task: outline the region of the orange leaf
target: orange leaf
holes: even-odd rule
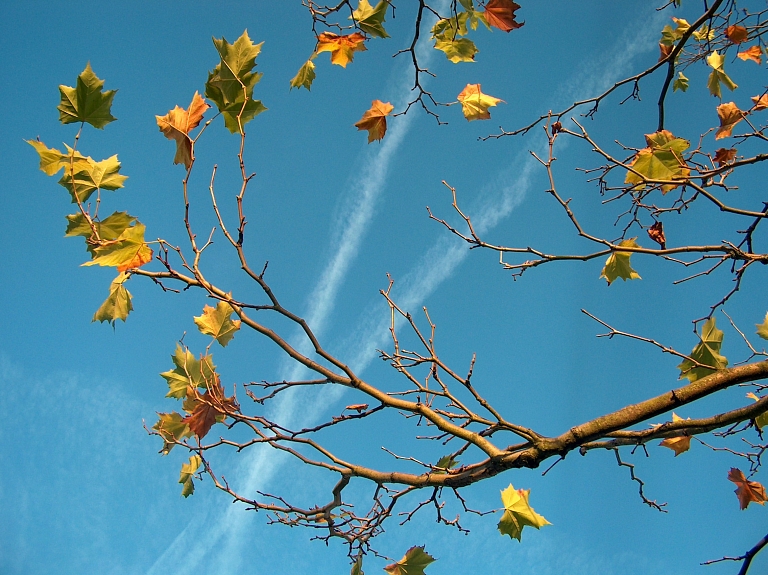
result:
[[[360,120],[354,124],[359,130],[368,130],[368,144],[375,140],[380,140],[384,137],[387,127],[386,120],[386,116],[390,114],[394,107],[389,102],[385,103],[378,100],[374,100],[370,109],[365,112]]]
[[[366,38],[361,34],[356,32],[352,34],[342,36],[328,32],[324,32],[319,35],[317,39],[318,43],[316,53],[327,52],[331,52],[331,60],[332,64],[340,65],[345,68],[348,63],[353,61],[354,52],[367,50],[364,42]]]
[[[735,159],[737,152],[738,151],[734,148],[729,149],[721,148],[716,151],[713,161],[718,164],[719,167],[731,162]]]
[[[748,481],[742,471],[737,468],[732,468],[728,474],[728,479],[737,485],[735,492],[739,500],[742,511],[747,508],[750,502],[755,502],[763,505],[767,499],[764,486],[757,481]]]
[[[151,261],[153,254],[152,250],[147,244],[142,244],[137,250],[136,255],[129,261],[116,267],[119,272],[123,272],[129,269],[138,268]]]
[[[188,133],[199,125],[206,110],[210,107],[196,90],[189,108],[185,110],[177,106],[164,116],[156,116],[157,125],[166,137],[176,141],[177,149],[173,164],[184,164],[187,169],[191,167],[193,159],[192,148],[192,141]]]
[[[720,120],[720,126],[717,131],[715,138],[716,140],[731,136],[732,130],[736,124],[742,120],[744,116],[742,111],[738,108],[734,102],[731,102],[722,104],[717,107],[717,113]]]
[[[486,4],[485,15],[486,19],[489,25],[493,26],[507,32],[522,27],[524,23],[518,23],[515,19],[515,11],[521,7],[511,0],[491,0]]]
[[[756,111],[760,111],[768,108],[768,94],[764,94],[761,96],[756,96],[751,98],[753,102],[754,110]]]
[[[743,42],[747,39],[747,31],[745,27],[737,25],[731,25],[726,29],[725,34],[729,41],[735,44],[739,44]]]
[[[661,62],[669,56],[673,50],[675,46],[671,44],[667,45],[659,43],[660,54],[658,62]]]
[[[665,244],[665,237],[663,229],[663,225],[661,221],[656,221],[647,231],[649,238],[660,245],[661,249],[666,249]]]
[[[758,64],[761,64],[761,58],[762,52],[759,46],[753,46],[742,52],[737,53],[737,56],[744,61],[748,60],[752,60]]]
[[[690,448],[691,437],[686,435],[675,437],[670,437],[663,440],[659,445],[672,449],[675,453],[675,458],[682,453],[688,451]],[[673,422],[683,421],[684,420],[673,412],[672,417]],[[650,229],[649,234],[650,236]]]
[[[239,408],[235,397],[225,398],[223,388],[216,377],[216,383],[212,386],[202,395],[196,388],[191,386],[187,388],[187,398],[184,408],[191,409],[191,414],[180,421],[186,423],[193,432],[201,439],[209,432],[212,426],[223,417],[234,412]]]

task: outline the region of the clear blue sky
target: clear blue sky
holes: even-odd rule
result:
[[[0,574],[182,574],[349,573],[343,546],[310,541],[306,530],[266,525],[266,514],[246,512],[205,481],[188,500],[180,496],[181,449],[161,458],[159,439],[145,434],[158,412],[172,409],[158,373],[168,370],[176,340],[205,346],[192,321],[206,302],[199,293],[167,294],[137,277],[129,282],[136,311],[115,329],[89,321],[106,294],[113,270],[78,267],[87,258],[80,241],[63,238],[69,195],[37,169],[37,156],[23,140],[37,137],[53,148],[72,141],[77,127],[58,125],[58,84],[72,85],[87,62],[116,94],[112,111],[119,121],[84,134],[79,149],[99,160],[117,153],[129,178],[123,191],[105,194],[104,210],[127,210],[147,225],[147,235],[183,244],[181,167],[172,165],[173,145],[159,133],[153,116],[189,102],[218,60],[210,37],[236,39],[246,27],[253,41],[265,41],[257,68],[265,74],[255,93],[269,109],[250,124],[246,162],[257,174],[249,193],[248,252],[254,262],[270,261],[268,279],[284,304],[311,321],[329,349],[385,387],[403,385],[375,356],[375,348],[386,346],[387,308],[378,293],[392,273],[396,300],[415,313],[425,304],[438,327],[438,350],[460,372],[475,351],[478,355],[474,383],[513,420],[553,435],[587,419],[678,386],[675,359],[633,342],[598,340],[599,327],[578,311],[583,307],[620,328],[642,334],[689,351],[695,343],[689,323],[730,286],[726,274],[672,288],[681,271],[647,259],[634,262],[644,280],[607,286],[598,278],[602,262],[544,266],[513,282],[491,253],[470,252],[425,214],[427,204],[440,216],[451,216],[446,179],[492,242],[572,251],[584,249],[546,193],[546,176],[526,151],[542,147],[542,135],[535,129],[527,138],[477,142],[501,124],[508,130],[596,91],[656,61],[658,34],[670,14],[657,15],[651,2],[526,2],[519,13],[526,26],[510,34],[479,32],[477,62],[453,66],[439,52],[429,51],[430,66],[439,76],[428,85],[441,101],[451,101],[467,83],[482,83],[483,91],[505,100],[486,122],[466,123],[456,106],[443,111],[444,127],[417,111],[393,120],[384,142],[370,145],[352,125],[374,98],[401,104],[407,96],[411,73],[404,59],[390,56],[406,44],[412,9],[404,0],[387,28],[393,39],[376,40],[343,71],[321,54],[312,91],[288,91],[288,82],[314,48],[310,22],[299,2],[83,2],[6,2],[0,5],[4,176],[0,230],[3,258],[0,351]],[[733,573],[733,564],[699,567],[699,561],[742,553],[765,533],[766,510],[754,505],[740,512],[726,471],[740,460],[695,446],[681,457],[653,445],[650,458],[630,454],[650,498],[669,503],[667,515],[648,509],[612,453],[572,454],[542,479],[540,470],[513,471],[466,490],[473,508],[495,509],[506,485],[531,489],[531,504],[554,525],[524,532],[521,544],[497,533],[498,516],[465,519],[469,537],[436,525],[428,510],[402,528],[393,517],[377,548],[396,559],[412,544],[422,544],[439,559],[426,573],[584,574]],[[329,481],[271,453],[221,457],[228,479],[239,486],[307,498],[326,496]],[[200,146],[192,185],[193,218],[203,237],[213,224],[206,195],[211,166],[219,163],[218,190],[229,216],[237,187],[236,140],[218,120]],[[213,349],[225,384],[290,376],[291,368],[265,340],[241,331],[226,350]],[[642,85],[643,101],[619,105],[610,99],[588,126],[602,141],[642,146],[642,135],[655,130],[655,80]],[[584,223],[612,237],[613,214],[599,207],[597,190],[572,168],[596,163],[583,147],[570,143],[558,154],[561,193],[585,211]],[[702,70],[690,72],[691,91],[670,98],[670,130],[691,140],[717,122]],[[381,469],[393,463],[378,448],[407,449],[411,422],[393,417],[345,443]],[[349,393],[280,405],[289,421],[318,421],[361,399]],[[765,314],[765,270],[757,270],[729,311],[748,329]],[[243,293],[252,292],[220,238],[203,265],[221,286]],[[720,241],[715,210],[696,210],[677,231]],[[739,388],[714,402],[679,413],[685,417],[744,402]],[[739,84],[762,86],[755,64],[736,62],[733,75]],[[726,331],[725,355],[735,360],[746,356],[733,331]],[[755,168],[741,186],[751,195],[765,174]],[[376,574],[385,562],[369,558],[364,571]],[[768,555],[754,564],[754,574],[767,569]]]

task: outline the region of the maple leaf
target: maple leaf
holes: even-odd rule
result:
[[[177,106],[164,116],[156,116],[157,125],[165,137],[176,142],[176,153],[174,159],[174,164],[183,164],[189,171],[194,160],[193,151],[193,142],[189,135],[190,131],[199,125],[206,110],[210,107],[196,90],[189,107],[185,110]]]
[[[760,111],[768,108],[768,94],[764,94],[761,96],[750,97],[753,102],[753,107],[755,111]]]
[[[389,4],[384,0],[380,0],[375,7],[371,7],[368,0],[360,0],[357,9],[353,11],[352,17],[363,32],[373,37],[388,38],[389,36],[383,26],[383,24]]]
[[[101,129],[107,124],[117,119],[111,115],[111,106],[116,90],[101,91],[105,82],[98,78],[93,72],[89,62],[82,73],[78,76],[75,87],[60,85],[61,101],[57,108],[60,114],[59,120],[63,124],[82,122],[88,123],[97,128]]]
[[[490,31],[491,27],[486,18],[485,13],[476,11],[473,0],[459,0],[465,10],[465,14],[467,15],[467,21],[472,29],[476,30],[480,22]]]
[[[263,43],[254,44],[249,37],[246,30],[232,45],[223,38],[219,39],[213,38],[214,45],[220,57],[220,62],[208,75],[205,92],[206,97],[213,101],[224,118],[225,126],[231,133],[242,133],[244,125],[267,109],[260,100],[254,100],[252,96],[255,85],[260,81],[262,74],[253,71]]]
[[[109,322],[114,326],[117,319],[125,321],[129,313],[133,310],[130,292],[125,288],[123,284],[130,276],[122,271],[112,282],[110,286],[110,293],[108,297],[101,305],[94,315],[91,321]]]
[[[672,133],[666,130],[645,135],[646,142],[648,147],[640,149],[629,165],[635,171],[628,171],[624,183],[634,184],[637,188],[643,188],[646,180],[673,180],[689,177],[690,171],[682,157],[682,153],[691,145],[687,140],[675,137]],[[663,194],[679,186],[675,184],[663,184],[661,188]]]
[[[678,78],[674,80],[673,85],[673,92],[679,89],[683,92],[687,91],[689,87],[689,79],[685,76],[684,76],[682,72],[678,72]]]
[[[353,125],[360,130],[368,130],[368,144],[376,140],[381,140],[385,135],[387,127],[386,118],[392,111],[393,107],[389,102],[385,103],[379,100],[373,100],[371,107],[365,112],[360,120]]]
[[[542,516],[535,512],[529,503],[529,498],[530,490],[519,489],[515,490],[511,483],[506,489],[501,492],[501,497],[505,510],[503,515],[497,527],[502,535],[507,535],[520,541],[522,531],[525,526],[530,526],[538,529],[542,526],[552,524]]]
[[[726,164],[732,162],[735,158],[738,151],[734,148],[728,149],[724,148],[719,148],[716,152],[713,161],[720,167]]]
[[[211,355],[202,356],[198,359],[186,348],[182,348],[178,343],[174,353],[171,357],[176,369],[159,374],[167,381],[170,390],[165,397],[186,398],[189,385],[207,389],[216,382],[215,366]]]
[[[481,84],[467,84],[460,94],[458,95],[457,100],[462,104],[462,113],[468,121],[490,119],[490,114],[487,109],[504,101],[481,92]]]
[[[226,415],[236,411],[239,407],[234,397],[225,398],[223,389],[216,376],[216,381],[202,394],[194,387],[190,386],[187,390],[187,398],[196,402],[190,415],[181,420],[189,426],[191,431],[201,439],[207,434],[215,423],[223,421]]]
[[[737,53],[737,57],[745,61],[747,60],[751,60],[755,62],[759,65],[761,64],[761,60],[762,52],[760,46],[752,46],[746,50]]]
[[[96,191],[102,189],[113,191],[122,187],[127,177],[118,173],[121,167],[118,157],[114,156],[98,162],[89,157],[84,158],[66,166],[65,171],[58,183],[67,189],[72,197],[72,203],[84,202]]]
[[[103,220],[99,221],[92,221],[99,238],[94,237],[93,230],[91,226],[81,211],[77,213],[65,216],[68,222],[65,237],[70,237],[81,236],[87,238],[86,245],[86,249],[93,255],[95,249],[99,244],[97,240],[99,239],[103,241],[116,240],[133,222],[137,221],[135,217],[131,216],[126,212],[115,212]]]
[[[675,457],[689,450],[690,448],[691,437],[686,435],[675,437],[669,437],[661,441],[660,445],[669,448],[675,452]],[[673,412],[672,417],[673,422],[683,421],[684,420]]]
[[[424,575],[424,569],[436,560],[424,551],[424,546],[414,546],[407,550],[402,559],[395,563],[385,566],[384,570],[391,575]]]
[[[713,70],[710,75],[707,84],[711,94],[719,98],[721,97],[721,84],[725,85],[731,92],[738,87],[725,72],[723,66],[725,57],[715,51],[706,58],[707,63]]]
[[[619,251],[612,252],[606,261],[601,273],[600,278],[605,278],[609,285],[619,277],[624,281],[628,280],[641,279],[641,276],[630,266],[630,259],[633,252]],[[641,247],[635,242],[636,238],[632,238],[627,240],[622,240],[619,244],[620,247],[631,247],[636,248]]]
[[[470,62],[474,61],[475,54],[479,52],[474,43],[470,40],[466,38],[461,38],[454,40],[446,39],[448,40],[437,39],[434,48],[444,52],[447,58],[453,63],[466,62]]]
[[[735,492],[738,498],[742,510],[746,509],[751,502],[755,502],[761,505],[767,500],[764,486],[758,482],[754,481],[749,481],[741,470],[737,468],[731,468],[728,474],[728,479],[737,485]]]
[[[304,87],[309,91],[311,91],[311,85],[316,76],[315,71],[315,66],[311,59],[304,63],[290,83],[290,89]]]
[[[230,317],[234,310],[229,303],[220,300],[215,308],[205,305],[201,316],[195,316],[194,321],[201,333],[209,335],[215,338],[222,347],[226,346],[234,336],[235,332],[240,329],[241,320],[231,320]]]
[[[756,324],[757,330],[757,335],[763,339],[768,340],[768,313],[766,313],[765,319],[762,324]]]
[[[64,154],[57,149],[49,148],[43,143],[37,140],[27,140],[27,142],[35,149],[39,156],[40,160],[40,168],[46,175],[51,176],[55,174],[63,168],[67,168],[71,163],[84,161],[85,157],[81,154],[67,147],[69,154]]]
[[[663,225],[661,221],[656,221],[653,225],[648,228],[647,233],[650,239],[659,244],[662,250],[666,249],[665,242],[666,242],[664,233],[663,229]]]
[[[158,413],[159,418],[157,422],[153,425],[152,429],[156,430],[163,439],[164,443],[162,448],[159,453],[166,455],[171,451],[178,441],[192,436],[193,434],[188,425],[183,420],[183,416],[175,411],[171,413]]]
[[[521,7],[511,0],[491,0],[486,3],[486,8],[484,14],[489,25],[500,29],[506,32],[522,27],[525,22],[516,22],[515,11]]]
[[[731,25],[725,30],[725,34],[729,41],[735,44],[739,44],[747,40],[748,33],[745,27],[738,25]]]
[[[714,317],[710,317],[704,324],[700,338],[700,343],[696,345],[690,355],[691,358],[700,364],[711,367],[697,367],[691,360],[686,359],[676,367],[682,371],[678,379],[688,378],[691,383],[716,371],[716,370],[725,368],[728,364],[728,360],[720,354],[723,336],[723,332],[716,327],[716,321]]]
[[[330,52],[332,64],[340,65],[345,68],[347,64],[353,61],[355,52],[368,50],[364,44],[366,38],[361,34],[356,32],[349,35],[339,35],[328,32],[323,32],[317,38],[318,46],[315,53]]]
[[[459,460],[454,458],[451,454],[440,458],[434,466],[436,469],[433,473],[440,474],[444,474],[449,469],[451,469],[459,464]]]
[[[125,271],[129,269],[139,267],[151,261],[153,253],[144,240],[145,225],[137,222],[134,226],[126,228],[116,240],[106,241],[93,249],[93,259],[81,265],[86,266],[96,265],[117,267],[118,271]]]
[[[754,418],[755,424],[761,431],[764,427],[768,426],[768,410],[759,415]],[[761,399],[753,393],[751,392],[746,394],[746,397],[750,398],[757,401]]]
[[[182,464],[179,482],[183,484],[182,490],[181,494],[186,498],[194,493],[194,486],[192,478],[202,463],[202,458],[198,455],[192,455],[187,463]]]
[[[720,122],[720,126],[717,131],[715,137],[716,140],[731,136],[732,130],[736,124],[740,122],[744,116],[743,112],[738,108],[734,102],[730,102],[728,103],[720,104],[717,108],[717,112]]]

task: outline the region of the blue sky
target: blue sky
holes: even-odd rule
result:
[[[265,74],[255,93],[269,109],[250,124],[246,162],[257,175],[249,192],[247,245],[253,262],[270,261],[268,280],[285,305],[305,317],[328,347],[368,378],[386,387],[401,384],[392,370],[376,359],[375,348],[387,346],[388,309],[378,292],[392,274],[397,303],[414,312],[428,305],[443,357],[461,372],[477,351],[475,384],[511,418],[549,434],[677,386],[676,360],[635,342],[595,339],[601,329],[578,311],[583,307],[621,329],[640,333],[687,351],[696,344],[689,324],[731,285],[725,273],[672,288],[681,271],[648,259],[635,262],[644,280],[607,286],[598,278],[602,262],[542,266],[514,282],[492,253],[471,252],[425,215],[426,204],[440,217],[452,217],[447,180],[488,241],[573,251],[584,248],[546,194],[546,175],[528,155],[545,141],[535,129],[527,138],[477,142],[502,124],[508,130],[587,95],[656,61],[658,33],[669,17],[642,3],[558,2],[524,4],[519,13],[526,25],[510,34],[479,32],[477,62],[456,66],[425,45],[422,54],[439,77],[428,85],[438,99],[450,102],[467,83],[482,83],[483,91],[504,99],[487,122],[466,123],[456,106],[442,111],[447,127],[416,111],[392,120],[385,141],[370,145],[352,125],[375,98],[399,104],[408,96],[412,73],[404,59],[390,56],[405,43],[410,13],[405,1],[387,27],[393,39],[373,42],[344,71],[320,55],[313,91],[288,91],[288,82],[313,49],[310,21],[298,2],[228,2],[213,9],[203,2],[81,3],[56,2],[5,3],[0,7],[4,117],[0,149],[7,165],[0,230],[4,257],[0,378],[5,416],[0,425],[0,572],[11,574],[178,574],[201,568],[210,574],[348,573],[344,547],[309,541],[308,531],[267,525],[265,513],[246,512],[204,480],[190,499],[182,499],[177,479],[184,453],[158,456],[159,442],[141,427],[172,407],[160,377],[179,338],[201,350],[206,343],[191,321],[207,302],[197,293],[167,294],[137,277],[129,282],[136,311],[115,329],[89,321],[112,281],[112,270],[79,267],[86,255],[78,241],[62,238],[71,205],[66,193],[38,170],[35,152],[22,140],[37,137],[53,148],[72,141],[77,128],[57,123],[58,84],[72,85],[87,62],[116,94],[112,111],[119,121],[84,134],[79,149],[97,159],[118,153],[128,179],[125,189],[105,195],[103,210],[127,210],[147,225],[148,235],[183,243],[182,167],[172,165],[173,145],[159,133],[153,116],[189,102],[218,60],[210,36],[236,39],[246,27],[253,41],[265,41],[257,68]],[[734,572],[733,564],[699,567],[699,561],[741,553],[764,534],[765,509],[739,510],[725,473],[740,460],[696,446],[681,457],[653,446],[650,457],[631,456],[651,498],[669,502],[667,515],[644,507],[633,483],[609,453],[572,454],[543,478],[539,469],[510,472],[466,490],[473,507],[494,510],[506,485],[531,489],[531,504],[554,525],[524,532],[522,544],[499,536],[494,516],[468,517],[469,537],[437,525],[427,510],[401,528],[393,519],[377,548],[396,559],[412,544],[423,544],[438,560],[426,573],[623,574]],[[297,498],[326,497],[330,480],[269,452],[220,455],[228,479],[245,490],[278,491]],[[236,140],[218,121],[200,142],[192,184],[193,220],[202,237],[215,224],[206,199],[211,166],[218,163],[217,188],[229,218],[237,189]],[[225,384],[300,376],[268,342],[241,331],[228,348],[213,350]],[[588,127],[596,137],[637,146],[655,127],[655,79],[643,85],[642,100],[618,107],[618,99],[608,100]],[[557,154],[562,193],[582,209],[584,223],[612,237],[614,215],[599,206],[598,190],[573,168],[595,165],[583,146],[571,142]],[[380,419],[354,439],[336,436],[342,450],[384,468],[393,464],[379,447],[430,454],[432,447],[409,443],[415,428],[397,416]],[[706,71],[690,71],[692,89],[669,100],[670,130],[691,139],[715,124],[714,101],[704,87]],[[310,397],[292,396],[271,408],[284,421],[301,425],[329,417],[360,398],[332,389]],[[216,282],[238,293],[253,293],[220,237],[202,264]],[[765,315],[764,270],[756,270],[728,311],[746,327]],[[696,208],[677,228],[677,234],[718,240],[726,225],[713,210]],[[722,405],[742,405],[743,389],[679,414],[696,418]],[[762,84],[751,68],[732,63],[743,89]],[[753,197],[764,173],[756,167],[740,182]],[[726,331],[725,356],[744,358],[733,331]],[[364,571],[377,572],[386,563],[370,558]],[[366,485],[353,485],[352,496],[364,498]],[[764,556],[752,567],[757,574],[768,565]]]

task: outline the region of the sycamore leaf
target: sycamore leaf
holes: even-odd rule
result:
[[[234,396],[229,398],[225,397],[223,388],[216,377],[215,384],[209,385],[206,392],[202,395],[195,387],[191,386],[187,389],[187,398],[195,402],[194,408],[189,416],[185,417],[182,421],[188,425],[191,431],[201,439],[207,434],[215,423],[223,421],[227,414],[237,411],[239,407]]]
[[[506,489],[501,492],[501,496],[505,511],[497,527],[502,535],[509,535],[510,537],[521,541],[521,535],[522,531],[525,526],[530,526],[538,529],[542,526],[552,524],[542,516],[535,512],[529,503],[529,498],[530,490],[519,489],[515,490],[511,483]]]
[[[737,53],[737,56],[744,61],[751,60],[755,62],[759,65],[761,64],[762,51],[760,47],[756,45],[751,47],[744,51]]]
[[[755,423],[759,430],[761,430],[767,426],[768,426],[768,410],[754,418]],[[747,397],[757,401],[761,400],[758,396],[751,392],[746,394]]]
[[[351,570],[350,575],[365,575],[362,569],[363,559],[362,555],[358,555],[357,559],[353,565]]]
[[[725,34],[729,41],[735,44],[739,44],[747,40],[748,33],[746,28],[742,26],[738,25],[731,25],[725,30]]]
[[[731,136],[733,127],[745,117],[743,113],[733,101],[728,103],[720,104],[717,108],[717,112],[720,122],[720,126],[717,131],[715,137],[716,140]]]
[[[689,450],[690,449],[691,437],[687,435],[681,435],[683,436],[665,438],[659,445],[669,448],[675,452],[675,457]],[[672,417],[673,422],[683,421],[684,420],[673,412]]]
[[[188,133],[200,124],[206,110],[210,107],[196,90],[189,107],[185,110],[177,106],[164,116],[156,116],[157,125],[166,138],[176,141],[176,153],[174,159],[174,164],[183,164],[187,169],[191,168],[194,159],[193,152],[193,142]]]
[[[182,464],[179,482],[183,484],[182,491],[182,495],[186,498],[194,493],[193,477],[202,463],[202,461],[199,455],[194,455],[189,458],[189,463]]]
[[[466,62],[470,62],[474,61],[475,54],[479,52],[474,43],[470,40],[466,38],[462,38],[454,40],[436,40],[434,48],[444,52],[447,58],[453,63]]]
[[[102,91],[104,81],[98,78],[93,72],[89,62],[85,69],[77,78],[76,87],[59,86],[61,101],[57,108],[60,114],[59,120],[63,124],[79,122],[86,122],[99,129],[117,119],[111,115],[111,106],[116,90]]]
[[[126,228],[117,239],[104,242],[92,250],[93,259],[81,265],[86,266],[96,265],[117,267],[118,271],[125,271],[132,268],[137,268],[151,261],[153,253],[144,240],[145,225],[137,222],[134,226]]]
[[[663,223],[660,221],[656,221],[653,225],[648,228],[647,233],[650,239],[659,244],[662,250],[666,249],[666,245],[665,235],[663,229]]]
[[[748,480],[740,469],[732,467],[728,474],[728,479],[737,485],[735,492],[738,498],[742,510],[746,509],[751,502],[755,502],[763,505],[767,499],[764,486],[758,482]]]
[[[366,39],[362,34],[356,32],[349,35],[339,35],[328,32],[324,32],[317,37],[318,46],[315,53],[331,52],[331,63],[344,67],[353,60],[355,52],[368,50],[364,43]]]
[[[433,26],[431,30],[431,38],[438,40],[451,41],[468,34],[468,29],[467,25],[469,18],[469,12],[461,12],[455,16],[438,20]]]
[[[384,0],[380,0],[375,7],[371,7],[368,0],[360,0],[357,9],[353,12],[352,16],[361,30],[372,37],[388,38],[389,36],[383,26],[389,4]]]
[[[468,121],[490,119],[490,115],[488,108],[496,105],[503,100],[490,96],[481,92],[481,84],[467,84],[457,98],[461,104],[463,114]]]
[[[360,120],[353,125],[360,130],[368,130],[368,144],[376,140],[381,140],[385,135],[387,127],[386,118],[392,111],[393,107],[389,102],[385,103],[379,100],[373,100],[370,108],[365,112]]]
[[[709,367],[695,367],[693,362],[688,359],[686,359],[676,367],[681,370],[680,379],[687,378],[691,383],[720,369],[727,367],[728,361],[720,352],[724,333],[716,327],[716,321],[714,317],[710,317],[704,324],[700,338],[700,343],[696,345],[690,355],[692,359],[699,363]]]
[[[109,322],[114,326],[117,319],[125,321],[128,315],[133,309],[131,301],[131,295],[123,284],[130,276],[122,271],[112,282],[110,288],[110,295],[101,305],[94,315],[92,321]]]
[[[178,441],[192,436],[193,434],[188,425],[182,420],[183,416],[175,411],[171,413],[158,413],[159,418],[152,428],[157,431],[164,441],[163,447],[160,451],[161,455],[166,455],[171,451]]]
[[[122,187],[127,177],[118,173],[121,167],[118,157],[114,156],[98,162],[89,157],[83,158],[65,166],[65,171],[58,183],[67,189],[72,197],[72,203],[85,202],[96,190],[103,189],[113,191]]]
[[[687,178],[690,172],[682,157],[682,153],[691,145],[687,140],[675,137],[672,133],[666,130],[645,135],[648,148],[640,149],[629,165],[635,171],[628,171],[624,183],[631,184],[638,188],[644,187],[646,179],[653,180],[673,180]],[[678,186],[676,184],[663,184],[661,188],[663,194]]]
[[[721,84],[725,85],[731,92],[738,87],[725,72],[723,66],[725,57],[715,51],[707,57],[707,63],[713,70],[710,75],[707,84],[711,94],[721,99]]]
[[[707,25],[703,25],[696,31],[691,35],[699,42],[704,42],[714,40],[715,36],[715,31],[708,26]]]
[[[678,72],[678,78],[674,80],[673,85],[673,92],[679,90],[683,92],[687,91],[689,87],[689,79],[684,76],[682,72]]]
[[[253,99],[253,89],[263,75],[253,71],[263,43],[253,44],[246,31],[232,44],[228,43],[225,38],[218,39],[212,38],[220,58],[220,62],[208,75],[205,92],[205,96],[215,103],[219,111],[223,115],[226,128],[232,133],[242,133],[245,124],[267,109],[261,101]]]
[[[316,76],[315,71],[315,66],[311,59],[304,63],[290,83],[290,89],[303,87],[310,91],[311,91],[311,85]]]
[[[434,466],[437,470],[433,472],[440,474],[447,472],[445,470],[450,469],[456,466],[459,462],[459,460],[450,455],[447,455],[440,458]]]
[[[605,278],[609,285],[619,277],[624,281],[628,280],[641,279],[641,276],[630,266],[630,259],[633,252],[619,251],[613,251],[606,261],[601,273],[600,278]],[[620,241],[619,247],[631,247],[636,248],[640,247],[636,242],[636,237],[631,239]]]
[[[760,111],[768,108],[768,94],[764,94],[761,96],[755,96],[750,98],[753,102],[753,107],[755,111]]]
[[[86,159],[84,156],[68,147],[68,154],[64,154],[57,149],[49,148],[43,143],[37,140],[26,140],[37,152],[40,158],[40,170],[49,176],[53,176],[63,168],[66,168],[73,164],[77,164],[78,168]]]
[[[222,347],[226,346],[240,328],[241,321],[229,319],[231,315],[234,311],[230,304],[220,300],[215,308],[205,304],[202,315],[194,317],[195,324],[197,325],[200,332],[214,337]]]
[[[99,245],[97,240],[99,239],[103,241],[116,240],[133,222],[137,221],[135,217],[131,216],[126,212],[115,212],[103,220],[99,221],[92,221],[98,234],[98,238],[94,237],[92,228],[81,211],[77,213],[65,216],[68,222],[65,237],[70,237],[81,236],[86,238],[86,248],[93,256],[95,248]]]
[[[768,340],[768,313],[766,313],[765,319],[762,324],[756,324],[757,330],[757,335],[763,339]]]
[[[511,0],[491,0],[486,3],[486,7],[484,15],[489,25],[500,29],[506,32],[522,27],[524,23],[515,21],[515,11],[521,7]]]
[[[720,167],[729,163],[733,161],[737,154],[737,149],[733,148],[729,149],[723,148],[719,148],[716,152],[714,158],[713,156],[713,161]]]
[[[407,550],[403,558],[396,563],[390,564],[383,569],[391,575],[424,575],[424,569],[436,560],[424,551],[424,546],[414,546]]]
[[[476,11],[473,0],[459,0],[461,4],[464,8],[467,15],[467,21],[472,30],[476,30],[479,23],[482,23],[486,28],[491,29],[484,12]]]
[[[191,386],[207,389],[215,385],[217,380],[217,376],[211,355],[202,356],[198,359],[186,348],[177,345],[175,352],[171,357],[175,366],[175,369],[159,374],[168,382],[169,390],[165,397],[186,398],[188,389]]]

